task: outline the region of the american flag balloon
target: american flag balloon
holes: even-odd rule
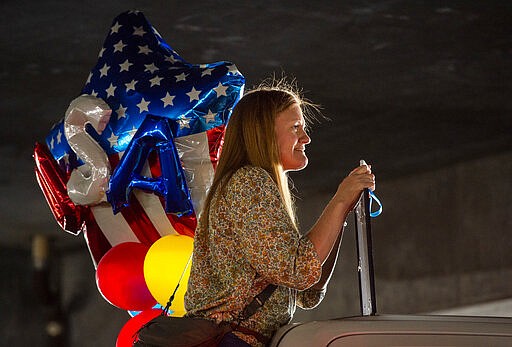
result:
[[[242,95],[245,80],[234,64],[227,62],[219,62],[199,65],[188,63],[172,49],[139,11],[128,11],[115,18],[99,55],[97,63],[90,73],[82,92],[103,99],[112,110],[111,118],[104,131],[100,135],[88,127],[88,132],[107,154],[112,170],[118,165],[138,128],[148,115],[165,118],[169,122],[185,175],[194,210],[199,211],[212,179],[226,125],[233,107]],[[105,203],[92,206],[81,207],[83,223],[81,227],[95,265],[111,247],[120,243],[134,241],[150,245],[162,236],[174,233],[192,235],[195,228],[195,214],[179,217],[165,212],[162,197],[142,190],[134,190],[128,205],[115,216],[110,205]],[[46,139],[46,143],[55,162],[54,166],[68,177],[72,171],[83,163],[71,148],[64,134],[64,119],[52,128]],[[160,175],[158,158],[150,155],[145,170],[148,177]],[[36,170],[39,180],[52,176]],[[66,230],[77,234],[81,230]],[[52,209],[59,208],[53,203]],[[48,187],[52,182],[44,182]]]

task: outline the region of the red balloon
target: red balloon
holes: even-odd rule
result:
[[[124,310],[142,311],[153,307],[156,303],[147,286],[144,277],[144,260],[149,247],[143,244],[135,242],[126,242],[117,245],[112,248],[103,256],[98,265],[96,273],[96,280],[98,289],[105,299],[113,305]]]
[[[136,337],[136,334],[141,327],[152,319],[156,317],[161,314],[162,310],[158,309],[149,309],[141,312],[127,321],[123,327],[118,335],[116,342],[116,347],[132,347],[134,341]]]
[[[65,172],[60,168],[58,164],[52,156],[47,146],[36,142],[33,155],[36,166],[35,169],[36,178],[51,210],[58,224],[66,231],[77,236],[83,228],[85,223],[82,212],[88,208],[84,206],[76,206],[71,200],[68,195],[66,185],[67,180]]]

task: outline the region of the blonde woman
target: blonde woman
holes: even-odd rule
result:
[[[257,312],[240,323],[241,327],[224,337],[220,346],[261,346],[265,344],[261,336],[269,339],[278,328],[291,320],[297,306],[306,309],[314,308],[323,299],[336,259],[346,216],[353,208],[364,188],[375,189],[375,178],[368,166],[364,165],[356,168],[340,183],[336,192],[311,230],[304,237],[297,228],[294,206],[289,189],[287,172],[304,169],[309,161],[304,150],[311,140],[306,131],[308,111],[313,105],[301,98],[300,94],[280,86],[258,87],[244,95],[235,107],[226,130],[223,148],[211,187],[195,235],[193,260],[185,303],[189,316],[198,316],[221,322],[237,322],[241,312],[268,284],[276,284],[277,288]]]

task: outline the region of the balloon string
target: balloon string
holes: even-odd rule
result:
[[[380,201],[374,193],[373,191],[369,190],[370,199],[369,206],[370,213],[370,217],[374,218],[378,216],[382,213],[382,205]],[[374,199],[379,206],[379,208],[375,211],[371,211],[372,209],[372,203]]]
[[[179,283],[180,283],[185,274],[185,273],[188,268],[190,264],[192,259],[193,253],[190,254],[192,255],[190,255],[186,265],[182,273],[181,274],[180,278],[178,282]]]
[[[174,299],[176,293],[185,274],[185,273],[191,262],[193,253],[192,253],[189,258],[185,267],[184,268],[178,281],[178,283],[168,301],[162,313],[163,316],[167,315]]]

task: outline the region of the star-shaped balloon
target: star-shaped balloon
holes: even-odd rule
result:
[[[110,121],[101,135],[90,133],[109,156],[124,151],[130,142],[135,132],[148,114],[165,117],[173,121],[173,134],[176,138],[206,131],[222,125],[226,124],[233,106],[242,94],[245,80],[234,64],[227,62],[195,65],[188,63],[166,43],[140,11],[130,11],[120,15],[115,19],[99,55],[97,64],[90,73],[82,93],[92,95],[102,99],[111,107],[112,113]],[[71,170],[82,163],[74,160],[75,155],[67,143],[61,122],[54,127],[47,138],[47,143],[54,157],[58,160],[65,158],[70,162]]]
[[[95,97],[107,104],[110,110],[102,108],[93,110],[91,118],[80,118],[80,112],[86,114],[88,110],[81,110],[73,120],[80,120],[83,124],[66,124],[67,117],[54,126],[45,140],[55,162],[36,168],[41,187],[60,187],[56,197],[64,201],[49,205],[62,227],[67,219],[83,221],[79,223],[67,223],[66,231],[76,234],[81,230],[70,230],[69,226],[77,224],[83,231],[95,265],[111,247],[124,242],[142,242],[148,246],[166,234],[182,234],[192,236],[195,228],[195,215],[166,214],[162,197],[137,189],[130,195],[128,205],[114,215],[111,207],[104,199],[97,203],[85,204],[73,212],[73,202],[69,201],[63,182],[67,179],[68,190],[72,171],[81,170],[84,177],[90,173],[90,169],[83,169],[90,161],[102,167],[103,160],[88,158],[87,147],[78,152],[72,149],[84,142],[81,136],[70,145],[68,138],[81,132],[91,137],[108,159],[108,165],[114,174],[133,143],[132,139],[140,140],[141,136],[140,126],[148,119],[165,119],[168,126],[169,138],[173,139],[178,155],[173,160],[178,160],[182,167],[195,212],[200,211],[202,202],[213,178],[213,173],[218,157],[223,134],[232,109],[243,93],[245,80],[233,63],[219,62],[207,64],[190,64],[183,59],[166,43],[140,11],[128,11],[115,18],[94,67],[91,71],[82,92],[87,100]],[[147,177],[157,177],[162,174],[161,158],[149,156],[144,167]],[[61,182],[53,183],[52,179],[54,170],[62,170]],[[42,189],[46,196],[50,189]]]

